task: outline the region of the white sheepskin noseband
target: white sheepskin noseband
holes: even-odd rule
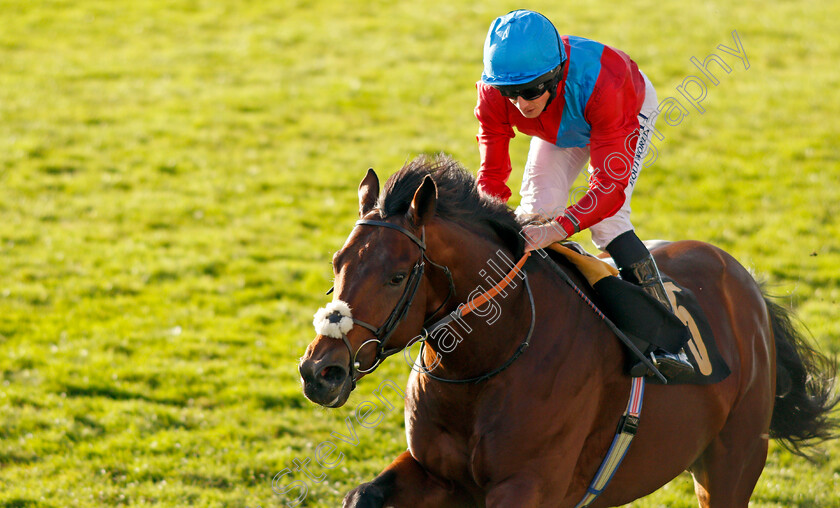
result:
[[[347,303],[340,300],[334,300],[317,311],[314,316],[313,323],[316,333],[338,339],[340,339],[353,328],[353,322],[350,308]]]

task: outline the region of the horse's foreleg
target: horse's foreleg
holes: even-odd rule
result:
[[[344,499],[344,508],[380,508],[386,506],[419,508],[426,507],[459,508],[476,504],[464,492],[432,476],[406,451],[400,455],[372,481],[361,485],[348,493]]]

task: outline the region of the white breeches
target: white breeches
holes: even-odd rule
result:
[[[516,211],[517,215],[528,214],[538,214],[552,219],[562,215],[568,203],[572,204],[584,195],[588,188],[582,187],[571,190],[574,181],[590,159],[589,147],[560,147],[534,136],[531,142],[520,191],[521,201]],[[655,90],[646,76],[642,73],[645,83],[645,98],[639,115],[640,129],[630,180],[625,190],[625,200],[623,206],[613,215],[590,227],[593,243],[602,251],[615,237],[634,228],[630,220],[631,207],[630,202],[635,183],[643,166],[657,115],[658,104]],[[592,174],[593,170],[590,164],[588,171]]]

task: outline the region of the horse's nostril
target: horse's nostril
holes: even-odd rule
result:
[[[313,362],[309,361],[303,361],[299,364],[298,368],[300,375],[303,379],[311,379],[314,373]]]
[[[321,371],[321,375],[327,383],[332,384],[337,384],[342,381],[343,381],[346,376],[346,370],[339,366],[328,366]]]

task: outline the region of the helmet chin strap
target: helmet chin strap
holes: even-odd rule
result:
[[[561,64],[559,70],[549,86],[549,91],[550,95],[548,100],[543,111],[549,106],[554,99],[556,97],[560,81],[562,80],[562,76],[564,68],[566,61],[564,60]]]

